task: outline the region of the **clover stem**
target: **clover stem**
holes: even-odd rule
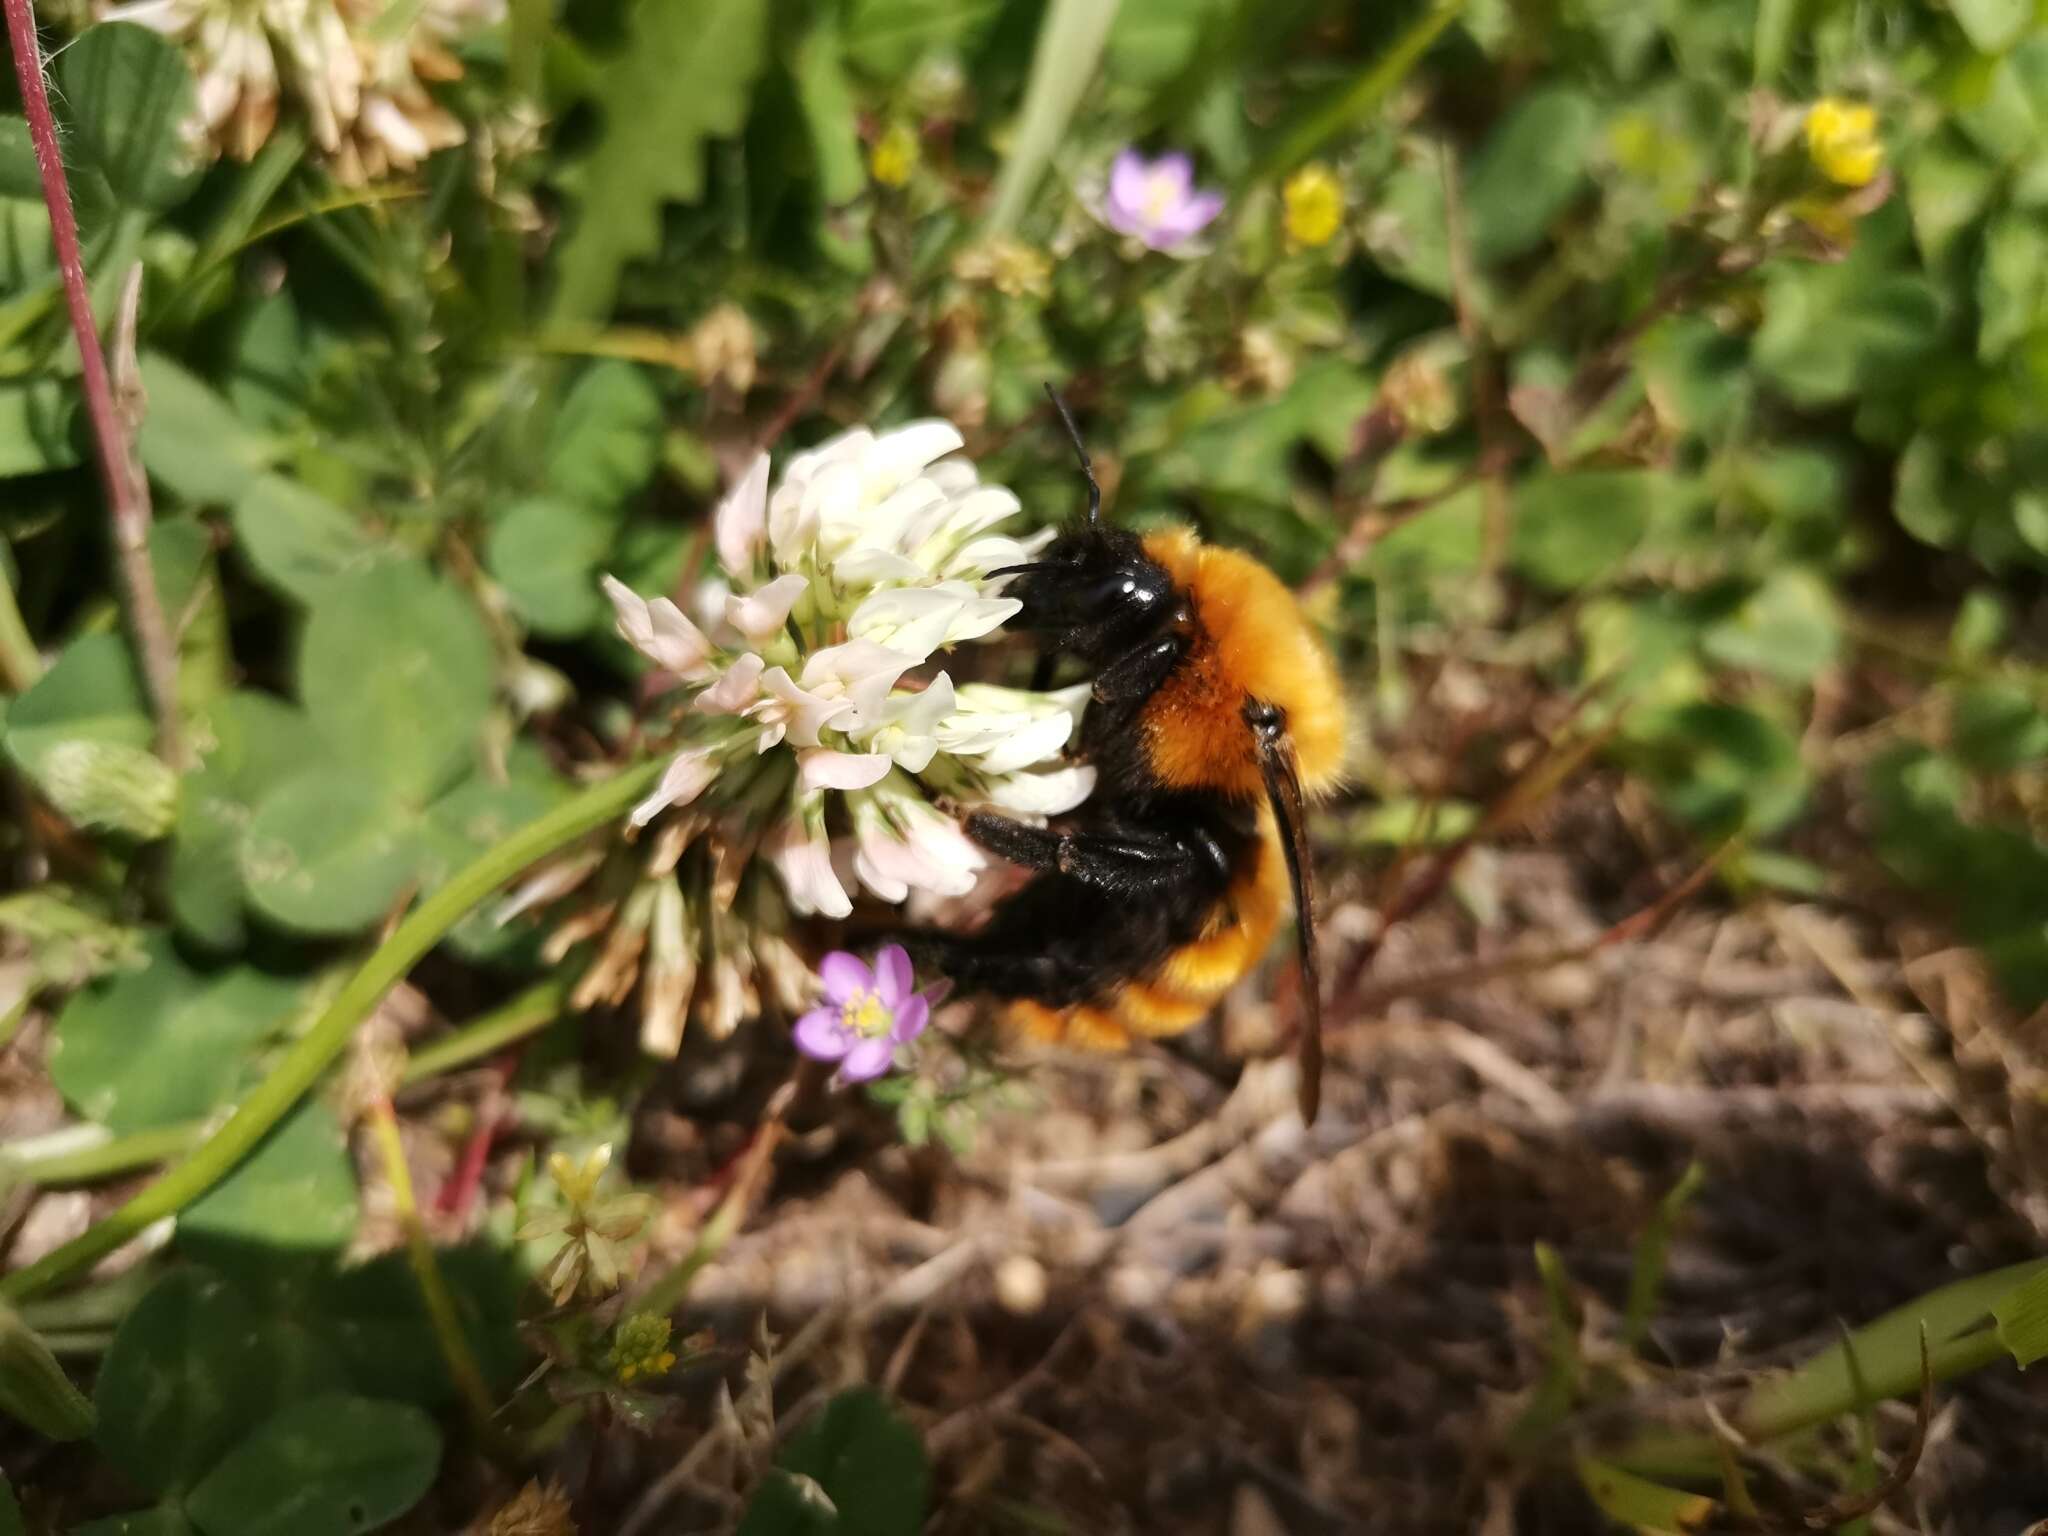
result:
[[[31,0],[3,0],[8,35],[81,368],[80,377],[140,667],[155,718],[159,750],[166,761],[179,770],[190,766],[178,711],[175,651],[147,551],[150,514],[147,480],[135,458],[130,427],[118,405],[94,319],[70,191],[50,105]]]
[[[428,896],[352,974],[326,1008],[219,1129],[189,1157],[75,1239],[0,1281],[0,1298],[17,1299],[40,1292],[106,1255],[160,1220],[180,1212],[229,1173],[298,1102],[346,1047],[356,1028],[400,979],[474,907],[521,871],[619,816],[651,787],[667,764],[657,757],[590,788],[497,843]]]

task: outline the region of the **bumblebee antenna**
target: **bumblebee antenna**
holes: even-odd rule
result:
[[[1049,381],[1043,385],[1046,394],[1059,415],[1075,452],[1089,489],[1088,524],[1094,526],[1100,523],[1101,494],[1086,447],[1068,407],[1062,397]]]

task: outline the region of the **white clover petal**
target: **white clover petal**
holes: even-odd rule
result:
[[[911,423],[881,435],[863,456],[866,480],[876,493],[886,495],[924,471],[928,465],[964,447],[964,439],[953,423],[938,418]]]
[[[799,755],[799,785],[806,792],[819,789],[857,790],[869,787],[890,771],[892,765],[888,756],[849,753],[820,747],[801,751]]]
[[[868,794],[851,798],[857,841],[854,869],[861,882],[882,899],[901,902],[913,887],[943,895],[963,895],[973,888],[977,872],[986,865],[985,855],[968,840],[951,819],[938,813],[901,775],[893,775]]]
[[[777,745],[785,736],[799,747],[814,748],[820,746],[819,731],[854,708],[848,699],[809,691],[792,679],[784,668],[777,666],[764,672],[759,680],[763,696],[744,712],[762,723],[764,737],[773,731]]]
[[[994,774],[1007,773],[1053,759],[1059,754],[1072,733],[1073,721],[1063,711],[1036,716],[1025,726],[1008,734],[981,754],[979,765],[984,771]]]
[[[742,713],[759,698],[764,662],[759,655],[749,652],[738,656],[717,680],[694,699],[693,706],[697,711],[710,715],[725,715]]]
[[[879,643],[922,662],[938,647],[971,598],[971,589],[957,583],[945,583],[935,587],[890,589],[873,594],[860,605],[848,621],[849,634]]]
[[[981,797],[987,804],[1016,813],[1045,816],[1059,815],[1073,809],[1087,799],[1095,784],[1097,769],[1087,765],[1075,765],[1047,771],[1014,773],[991,781],[984,787]]]
[[[714,527],[717,552],[727,572],[736,577],[744,576],[754,565],[765,545],[767,503],[770,469],[769,454],[761,452],[714,514]]]
[[[644,599],[608,573],[600,582],[614,609],[617,634],[659,666],[682,677],[696,679],[710,675],[706,663],[713,647],[703,633],[666,598]]]
[[[932,573],[915,561],[892,550],[862,547],[851,550],[833,563],[833,576],[843,587],[876,586],[886,583],[912,583],[928,580]]]
[[[717,768],[708,747],[678,753],[664,771],[654,790],[633,808],[627,820],[635,828],[644,826],[662,811],[672,806],[690,804],[717,778]]]
[[[941,643],[947,646],[985,637],[1020,612],[1023,605],[1019,600],[1007,598],[974,598],[965,603],[948,628]]]
[[[942,672],[921,692],[892,694],[875,713],[873,725],[864,735],[858,730],[854,734],[872,751],[886,753],[903,769],[913,774],[923,772],[939,751],[935,732],[939,721],[953,711],[955,695],[950,677]]]
[[[833,919],[843,919],[851,913],[851,901],[834,872],[829,841],[823,836],[822,819],[817,820],[815,831],[806,824],[807,817],[791,817],[778,824],[765,843],[765,850],[785,888],[792,909],[799,914],[815,913]]]
[[[806,662],[802,676],[803,686],[824,696],[846,699],[853,706],[851,711],[839,728],[855,732],[872,719],[903,673],[922,659],[866,639],[856,639],[816,652]]]
[[[755,645],[765,644],[780,632],[792,608],[810,585],[807,577],[787,573],[747,594],[731,596],[726,599],[726,619],[733,627]]]

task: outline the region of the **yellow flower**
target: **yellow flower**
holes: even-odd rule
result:
[[[1816,101],[1807,113],[1805,127],[1809,156],[1822,174],[1837,184],[1857,188],[1871,183],[1883,165],[1884,150],[1876,135],[1877,119],[1873,108],[1865,104],[1850,103],[1831,96]]]
[[[875,181],[885,186],[900,187],[907,183],[920,158],[920,150],[917,135],[906,125],[900,122],[890,126],[875,143],[870,152],[869,169]]]
[[[1343,225],[1344,199],[1341,185],[1332,171],[1322,162],[1310,162],[1289,177],[1283,187],[1284,227],[1290,242],[1301,247],[1318,247],[1332,240]]]
[[[629,1384],[638,1376],[657,1377],[676,1365],[677,1355],[668,1346],[672,1329],[671,1320],[658,1314],[643,1312],[630,1315],[617,1326],[609,1355],[609,1363],[614,1375],[623,1384]]]

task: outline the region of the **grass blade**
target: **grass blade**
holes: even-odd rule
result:
[[[1038,37],[1017,134],[998,178],[985,232],[996,235],[1012,229],[1051,159],[1097,69],[1119,5],[1117,0],[1053,0]]]

